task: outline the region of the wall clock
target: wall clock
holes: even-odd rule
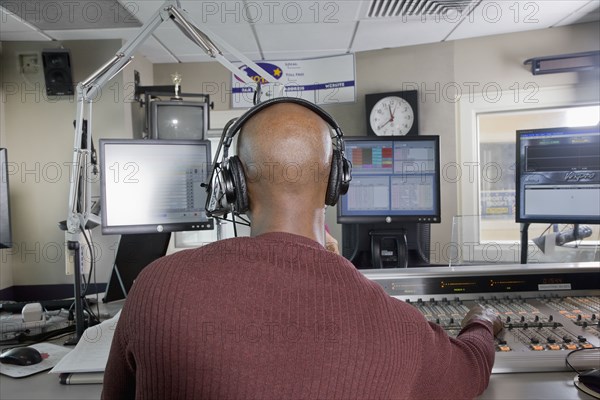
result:
[[[367,94],[365,98],[367,117],[367,133],[370,135],[387,136],[400,135],[418,135],[418,97],[416,89],[411,91],[404,91],[383,93]]]

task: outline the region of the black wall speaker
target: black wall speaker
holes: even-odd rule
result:
[[[44,69],[44,74],[46,86],[46,94],[50,96],[70,95],[74,94],[69,51],[64,49],[47,49],[42,52],[43,65]]]

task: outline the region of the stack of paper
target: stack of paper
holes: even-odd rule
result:
[[[120,312],[112,318],[85,330],[76,347],[61,360],[49,373],[61,374],[61,383],[69,384],[82,383],[102,383],[103,374],[105,370],[114,333],[120,313]]]

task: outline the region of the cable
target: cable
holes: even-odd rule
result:
[[[431,238],[430,229],[430,224],[417,223],[417,251],[422,260],[427,264],[430,264],[430,242]]]
[[[232,212],[232,217],[234,233],[234,237],[238,238],[237,229],[237,224],[235,220],[235,213]]]
[[[96,307],[97,311],[98,323],[100,322],[99,298],[98,291],[97,282],[97,278],[96,274],[97,268],[95,268],[95,255],[92,249],[92,259],[91,261],[93,266],[94,266],[93,270],[94,282],[96,298]],[[93,241],[92,233],[90,230],[90,241],[93,245]]]
[[[574,350],[568,353],[565,359],[565,364],[572,370],[578,374],[582,373],[575,368],[574,368],[569,361],[569,357],[574,353],[583,351],[588,350],[599,350],[600,348],[600,347],[594,347],[585,349],[583,348]]]
[[[539,235],[540,237],[544,235],[553,225],[554,224],[549,224],[547,228]]]
[[[250,222],[244,219],[241,219],[245,222],[238,222],[233,219],[229,219],[224,217],[220,217],[214,216],[213,218],[223,221],[235,223],[242,225],[249,226],[251,226]],[[238,217],[239,219],[239,216]]]
[[[29,336],[23,332],[19,334],[12,339],[0,341],[0,345],[23,344],[18,346],[14,346],[11,348],[18,347],[22,347],[28,345],[47,341],[54,338],[70,335],[71,333],[75,331],[75,325],[69,325],[69,326],[51,331]]]
[[[85,230],[81,224],[80,227],[83,236],[89,249],[91,258],[90,263],[90,269],[87,280],[85,279],[85,275],[82,276],[84,283],[84,289],[82,290],[81,297],[78,301],[82,301],[83,309],[88,313],[89,317],[89,322],[88,326],[92,326],[100,322],[99,315],[100,317],[99,309],[98,305],[98,313],[97,315],[93,312],[86,296],[90,287],[92,272],[95,277],[95,259],[94,250],[90,240],[87,235]],[[96,285],[96,297],[98,291]]]

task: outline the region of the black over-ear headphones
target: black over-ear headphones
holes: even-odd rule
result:
[[[237,156],[228,157],[228,152],[234,137],[248,120],[261,111],[275,104],[286,103],[298,104],[314,112],[322,118],[335,132],[334,145],[330,172],[326,194],[325,204],[332,206],[336,204],[340,196],[347,193],[351,179],[351,163],[345,158],[343,136],[342,130],[333,118],[325,111],[316,105],[306,100],[298,98],[281,97],[268,100],[258,104],[249,110],[234,122],[230,121],[225,127],[222,136],[223,149],[222,160],[218,162],[219,150],[216,155],[210,182],[207,188],[207,196],[206,207],[207,215],[211,217],[219,217],[231,212],[237,215],[245,213],[248,209],[249,205],[246,181],[242,164]]]

